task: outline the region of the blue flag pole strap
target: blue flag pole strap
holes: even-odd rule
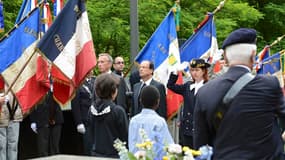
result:
[[[4,32],[4,20],[3,7],[3,2],[0,0],[0,32]]]

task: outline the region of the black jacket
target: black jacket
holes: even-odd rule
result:
[[[180,120],[181,124],[180,126],[181,128],[182,134],[190,136],[194,135],[193,134],[193,119],[195,103],[195,96],[193,91],[190,91],[190,85],[194,82],[190,81],[189,81],[183,84],[176,84],[177,78],[178,80],[178,75],[175,75],[171,73],[167,84],[167,87],[174,92],[183,96],[184,104],[181,114]]]
[[[96,102],[95,107],[92,107],[91,112],[92,115],[91,120],[91,128],[92,142],[93,142],[91,154],[95,156],[108,157],[118,157],[118,154],[116,150],[113,146],[114,142],[117,138],[124,142],[127,142],[128,134],[128,121],[127,116],[124,110],[121,106],[117,105],[110,100],[98,100],[97,98]]]
[[[36,123],[37,127],[37,128],[46,127],[47,127],[52,124],[51,123],[50,120],[53,120],[55,124],[63,124],[64,122],[63,114],[61,109],[58,103],[54,100],[52,92],[48,92],[47,96],[45,98],[42,103],[36,106],[34,111],[31,113],[30,118],[31,122],[34,123],[32,122]]]
[[[158,89],[160,93],[160,97],[159,106],[156,110],[157,113],[162,117],[166,119],[167,119],[167,114],[166,97],[166,93],[165,88],[163,84],[153,79],[152,79],[150,83],[150,85],[154,86]],[[143,107],[139,102],[139,97],[140,91],[142,84],[142,82],[140,82],[135,84],[133,90],[134,88],[133,99],[132,112],[131,116],[133,116],[141,112],[141,111]]]
[[[229,106],[228,110],[223,116],[223,118],[218,128],[216,128],[215,119],[217,109],[222,103],[223,97],[236,80],[244,74],[248,72],[248,70],[242,67],[231,67],[225,74],[210,81],[201,88],[199,90],[196,96],[196,103],[194,115],[194,145],[196,148],[208,144],[212,146],[214,151],[213,158],[215,160],[231,159],[248,160],[250,159],[255,160],[262,160],[260,159],[272,160],[276,159],[281,160],[285,158],[281,156],[284,150],[281,132],[277,124],[277,117],[279,116],[281,122],[284,122],[284,112],[285,106],[283,94],[279,82],[276,77],[265,75],[258,75],[243,88],[235,97]]]
[[[92,96],[95,102],[96,97],[94,92],[95,90],[95,84],[94,86],[95,81],[95,77],[91,77],[89,83],[86,79],[84,82],[81,87],[77,90],[75,98],[72,100],[71,105],[73,115],[75,122],[76,125],[81,124],[81,123],[87,125],[88,117],[88,112],[92,102]]]

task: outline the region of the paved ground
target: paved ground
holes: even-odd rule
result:
[[[105,158],[94,157],[82,156],[66,155],[54,155],[56,156],[52,156],[40,158],[31,159],[34,160],[115,160],[117,159]]]

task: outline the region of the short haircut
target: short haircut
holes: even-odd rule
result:
[[[155,87],[150,85],[145,87],[142,90],[141,95],[140,93],[140,98],[141,102],[144,107],[145,108],[149,108],[154,109],[158,106],[160,97],[160,95],[159,90]]]
[[[154,63],[151,61],[149,61],[149,69],[155,70],[154,69]]]
[[[249,44],[244,43],[240,44],[237,44],[229,46],[225,49],[226,56],[229,63],[230,65],[232,61],[233,62],[241,62],[245,63],[249,61],[252,55],[252,51],[255,50],[256,52],[256,48],[257,48],[255,44]]]
[[[109,63],[110,61],[113,65],[113,60],[112,56],[108,53],[100,53],[98,56],[98,57],[103,56],[104,56],[108,57]]]
[[[101,99],[112,99],[113,94],[116,92],[119,83],[119,79],[114,75],[107,73],[103,73],[96,77],[95,83],[95,87],[96,95]]]

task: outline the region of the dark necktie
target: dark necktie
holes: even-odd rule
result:
[[[191,91],[191,92],[194,96],[195,92],[195,88],[194,87]]]
[[[144,83],[143,83],[140,88],[139,97],[141,94],[142,89],[147,85]]]
[[[138,99],[139,113],[141,111],[143,107],[140,100],[141,98],[141,94],[142,90],[146,85],[147,84],[143,83],[140,88],[139,93]]]

